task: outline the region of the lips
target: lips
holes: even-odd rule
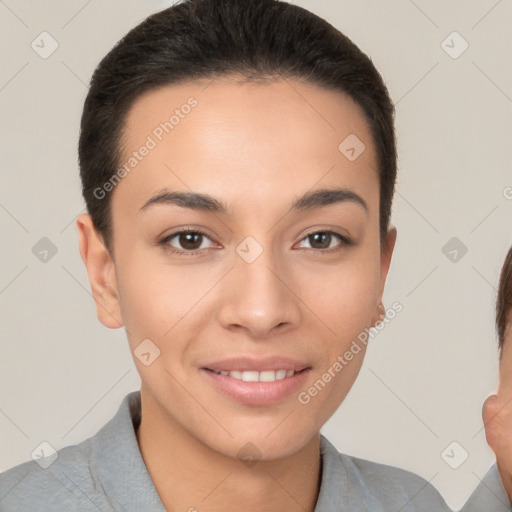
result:
[[[280,357],[269,357],[257,359],[238,357],[210,363],[199,370],[214,387],[224,395],[242,404],[257,405],[269,405],[287,398],[297,392],[307,380],[311,366],[305,362],[293,359]]]

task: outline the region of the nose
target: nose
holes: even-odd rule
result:
[[[225,329],[233,331],[244,331],[249,336],[256,339],[265,339],[298,327],[301,317],[300,300],[294,288],[293,278],[289,269],[285,270],[282,265],[278,267],[270,251],[264,251],[253,263],[248,263],[241,258],[236,256],[233,268],[227,277],[224,285],[219,313],[219,321]]]

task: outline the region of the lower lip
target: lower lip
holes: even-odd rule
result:
[[[300,372],[295,373],[293,376],[271,382],[249,382],[216,373],[212,371],[200,368],[200,372],[220,391],[231,398],[242,404],[257,405],[268,405],[277,403],[295,393],[297,393],[308,377],[310,370],[306,369]]]

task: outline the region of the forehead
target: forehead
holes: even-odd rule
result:
[[[264,195],[267,201],[280,200],[286,193],[295,194],[314,187],[321,180],[323,186],[338,185],[362,189],[371,187],[376,200],[375,190],[378,186],[377,159],[368,124],[360,107],[345,94],[289,79],[284,79],[268,83],[238,83],[234,80],[225,78],[211,81],[192,81],[164,87],[145,93],[136,100],[127,114],[122,144],[123,155],[121,164],[129,170],[119,187],[130,202],[139,202],[165,187],[175,189],[201,191],[221,197],[228,197],[231,190],[239,197],[255,197]],[[134,165],[126,165],[131,158]]]

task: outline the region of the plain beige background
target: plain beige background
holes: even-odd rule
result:
[[[412,470],[433,483],[453,509],[459,509],[494,460],[483,434],[480,406],[496,384],[497,355],[494,328],[494,302],[500,267],[512,238],[512,32],[512,2],[508,0],[296,0],[301,5],[326,18],[369,54],[383,75],[396,106],[399,153],[399,177],[393,217],[399,236],[385,294],[385,307],[399,300],[404,309],[371,343],[360,377],[346,400],[322,431],[341,451]],[[146,16],[171,4],[157,0],[57,1],[0,0],[0,36],[2,43],[0,90],[1,117],[0,230],[2,241],[0,276],[1,353],[0,362],[0,471],[27,460],[43,440],[58,448],[79,442],[92,435],[115,413],[123,396],[140,385],[123,330],[109,331],[97,321],[85,270],[78,252],[75,218],[83,210],[77,166],[77,141],[81,112],[92,70],[117,40]],[[45,31],[59,44],[55,52],[44,60],[30,45]],[[31,250],[43,236],[49,238],[58,252],[42,263]]]

